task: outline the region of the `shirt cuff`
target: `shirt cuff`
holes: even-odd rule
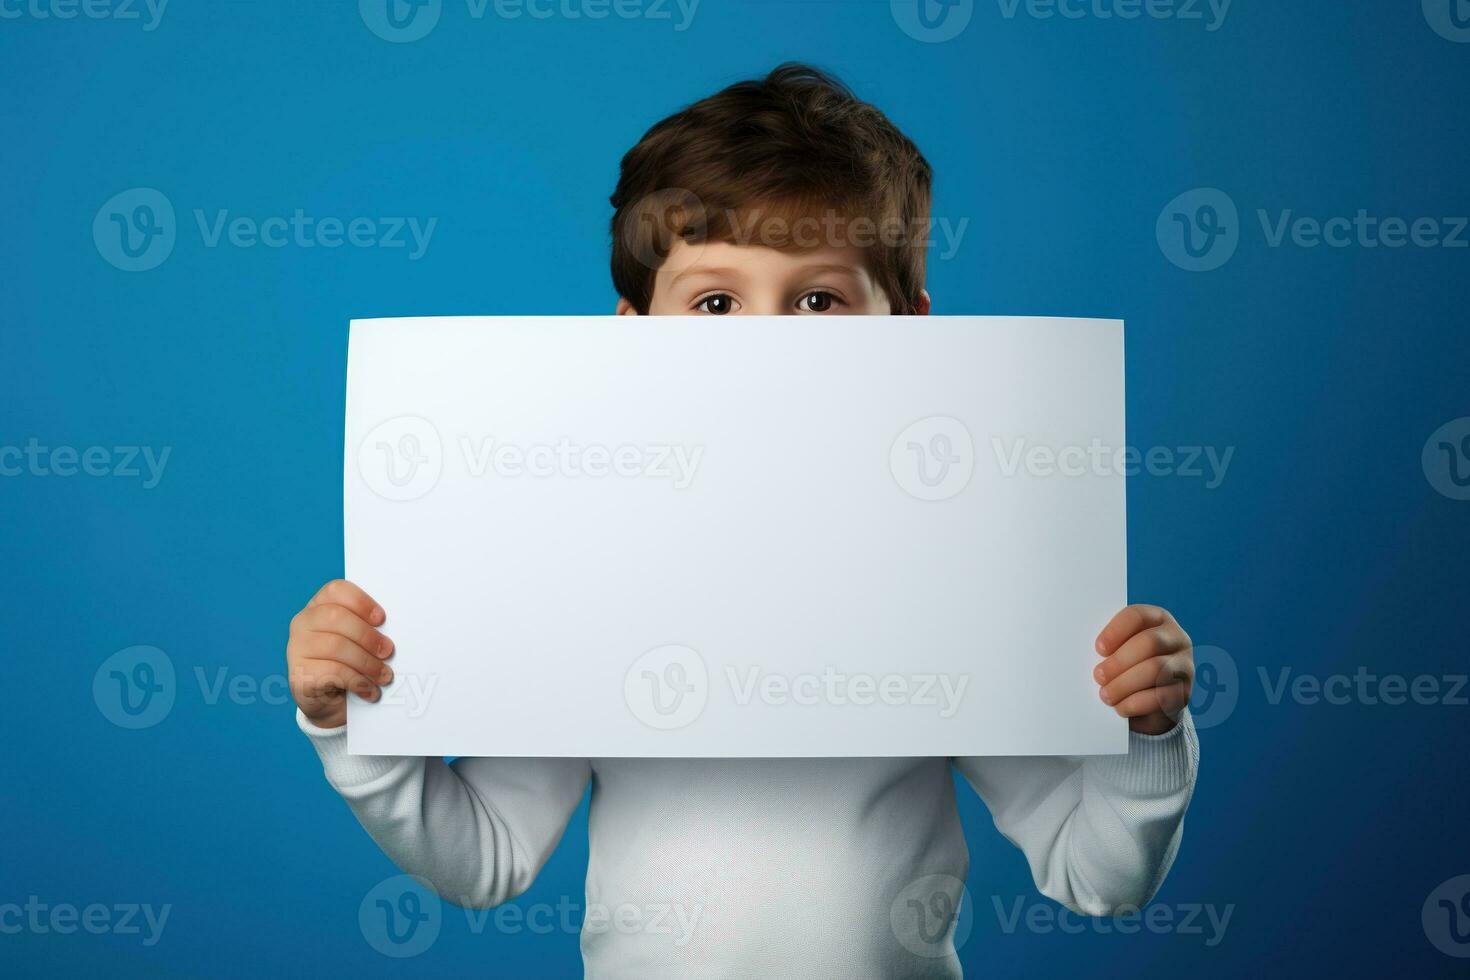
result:
[[[328,781],[338,789],[359,786],[373,781],[391,772],[401,764],[410,761],[410,757],[358,755],[351,754],[348,749],[346,724],[333,728],[321,728],[311,723],[298,708],[296,712],[296,721],[299,728],[311,741],[321,761]]]
[[[1198,770],[1199,756],[1198,737],[1187,707],[1173,729],[1158,736],[1129,732],[1129,752],[1125,755],[1091,757],[1087,763],[1093,774],[1132,796],[1151,797],[1171,794],[1192,786]]]

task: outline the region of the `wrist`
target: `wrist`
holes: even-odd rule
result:
[[[315,717],[310,716],[298,706],[297,711],[297,725],[303,732],[313,737],[333,737],[345,734],[346,726],[345,712]]]
[[[1129,729],[1134,733],[1151,736],[1158,736],[1167,734],[1176,728],[1179,720],[1160,712],[1150,714],[1129,719]]]

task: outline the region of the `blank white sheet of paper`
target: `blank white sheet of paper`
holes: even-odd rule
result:
[[[344,489],[346,574],[385,606],[396,677],[376,703],[350,698],[348,740],[352,753],[441,756],[740,757],[1079,755],[1127,752],[1127,725],[1097,697],[1095,636],[1126,600],[1123,323],[1109,320],[994,317],[602,317],[407,317],[352,321],[348,364]]]

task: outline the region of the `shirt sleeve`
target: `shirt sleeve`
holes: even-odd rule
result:
[[[1038,891],[1081,914],[1116,915],[1142,907],[1155,895],[1172,864],[1182,836],[1184,817],[1195,785],[1199,759],[1198,738],[1187,708],[1174,728],[1158,737],[1131,733],[1127,755],[1078,757],[965,757],[954,763],[987,805],[1000,832],[1024,852]]]
[[[469,907],[492,907],[522,894],[556,847],[590,780],[590,762],[580,759],[463,758],[450,765],[438,758],[350,755],[347,750],[345,726],[328,730],[314,726],[297,710],[297,724],[315,746],[329,783],[345,800],[363,827],[388,857],[404,871],[425,879],[442,898]]]

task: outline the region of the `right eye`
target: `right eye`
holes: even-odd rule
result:
[[[723,293],[716,293],[705,297],[695,303],[694,310],[710,315],[727,315],[733,311],[735,304],[733,297]]]

